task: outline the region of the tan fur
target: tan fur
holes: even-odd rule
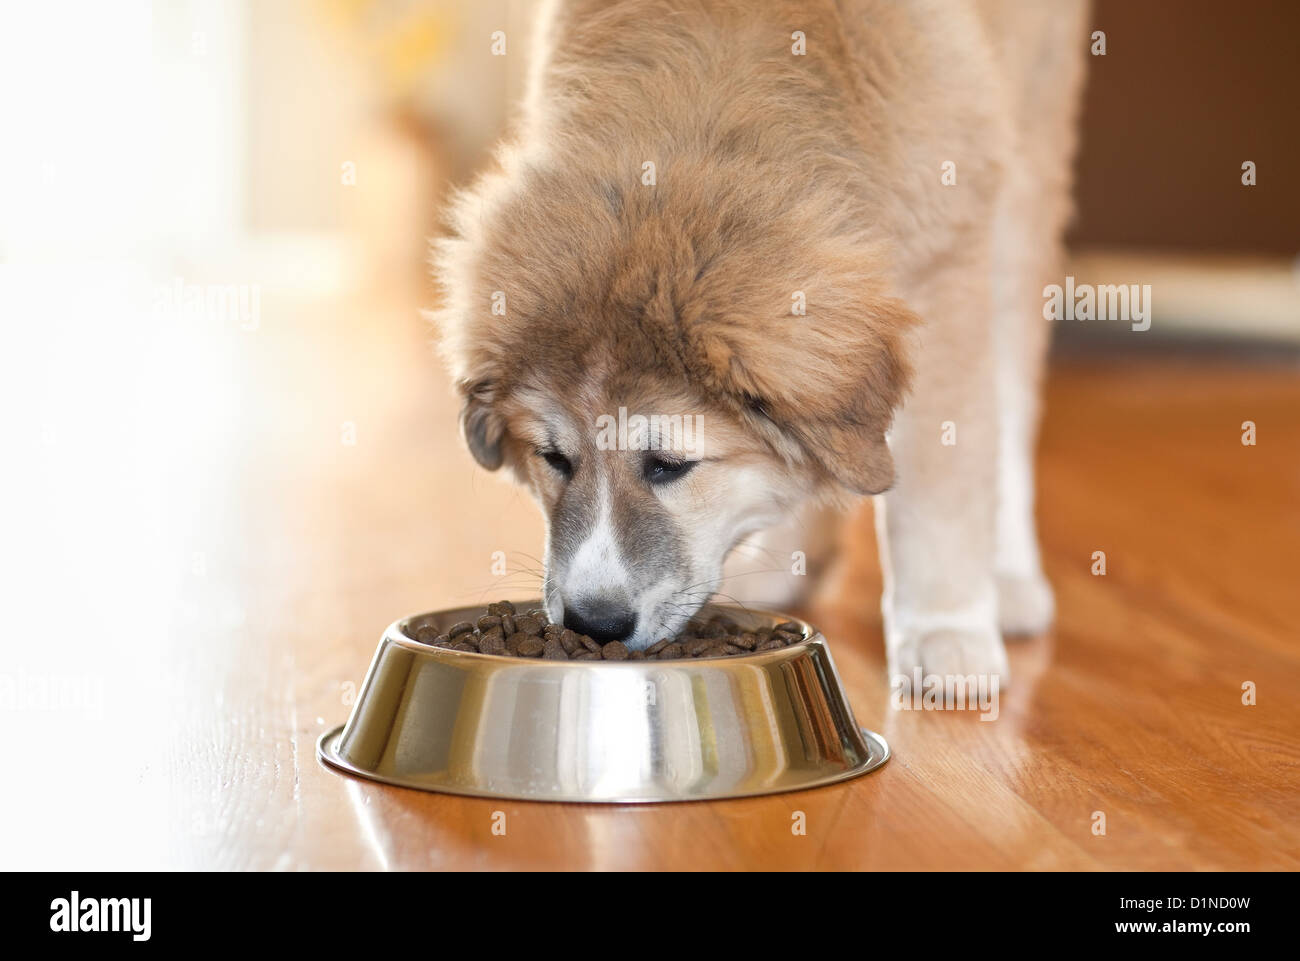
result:
[[[466,439],[485,467],[508,463],[551,511],[561,495],[533,454],[541,436],[563,421],[582,436],[594,418],[626,400],[705,412],[718,430],[717,457],[759,458],[780,480],[750,481],[754,515],[766,521],[801,498],[838,489],[873,494],[899,482],[880,515],[887,552],[891,663],[922,659],[927,633],[957,634],[958,664],[1004,672],[993,597],[998,434],[994,224],[1030,216],[1009,186],[1023,180],[1052,192],[1018,248],[1054,249],[1064,210],[1061,148],[1039,145],[1029,124],[1043,108],[1069,113],[1079,70],[1056,83],[1034,74],[1051,61],[1043,39],[1080,47],[1078,6],[1047,17],[1030,4],[868,0],[838,3],[719,0],[548,3],[524,119],[490,171],[456,201],[451,234],[436,247],[444,350],[464,399]],[[703,506],[728,496],[726,472],[701,466],[685,488],[655,494],[681,524],[704,523]],[[724,554],[753,524],[739,517],[717,543],[689,548]],[[1040,266],[1021,257],[1013,293],[1023,301]],[[1033,381],[1042,349],[1030,346],[1016,376]],[[943,420],[959,422],[959,446],[938,449]],[[944,161],[956,163],[958,186],[939,183]],[[544,396],[556,399],[545,431],[537,407]],[[794,30],[807,36],[807,56],[790,52]],[[794,292],[806,296],[806,316],[791,315]],[[491,313],[494,291],[505,294],[505,315]],[[655,185],[641,182],[646,162],[655,164]],[[626,474],[601,474],[612,485],[631,484]],[[1024,326],[1036,315],[1030,302],[1023,307]],[[682,511],[683,490],[699,503]]]

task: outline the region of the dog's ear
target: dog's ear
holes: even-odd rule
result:
[[[819,304],[809,298],[807,317],[787,317],[758,327],[714,322],[705,335],[710,366],[719,385],[743,398],[748,415],[786,456],[814,463],[836,484],[857,494],[877,494],[894,483],[894,463],[885,439],[895,411],[904,397],[911,375],[905,348],[906,337],[919,320],[901,301],[881,295],[878,290],[867,290],[860,297],[823,297]]]
[[[775,384],[768,397],[750,399],[749,409],[790,439],[804,456],[818,465],[835,483],[853,493],[867,495],[882,493],[895,483],[895,467],[886,439],[894,410],[901,401],[910,373],[892,344],[881,352],[873,357],[861,353],[842,361],[853,373],[854,383],[844,389],[814,378],[800,385]]]
[[[495,392],[490,382],[478,382],[462,388],[463,404],[461,415],[461,427],[467,445],[475,460],[484,468],[491,471],[497,470],[502,464],[504,459],[503,443],[506,424],[494,404]]]
[[[865,495],[882,493],[893,485],[895,478],[894,463],[885,438],[888,422],[866,418],[849,410],[828,420],[796,421],[790,429],[802,446],[839,485],[854,493]]]
[[[840,484],[854,493],[868,495],[881,493],[893,486],[895,479],[894,463],[885,438],[885,427],[881,425],[858,425],[843,424],[829,426],[812,442],[820,454],[821,463]]]

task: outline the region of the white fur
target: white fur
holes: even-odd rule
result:
[[[559,585],[565,600],[570,603],[583,599],[625,593],[628,585],[628,572],[624,564],[613,523],[609,483],[607,478],[601,477],[595,509],[596,519],[589,535],[574,552],[565,570],[563,582]]]

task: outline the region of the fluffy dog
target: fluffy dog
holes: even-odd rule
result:
[[[1033,515],[1032,453],[1038,416],[1037,383],[1049,330],[1042,318],[1042,288],[1058,271],[1086,34],[1083,3],[832,0],[571,0],[544,4],[523,120],[492,168],[455,202],[452,233],[435,247],[444,350],[463,400],[462,430],[474,458],[490,471],[505,466],[536,495],[549,520],[544,598],[551,617],[603,640],[620,639],[636,650],[675,632],[723,582],[726,555],[752,534],[784,571],[728,582],[728,592],[771,605],[789,603],[807,578],[783,573],[795,550],[817,559],[827,525],[809,516],[850,495],[879,495],[876,514],[885,574],[884,614],[891,672],[1006,675],[1002,632],[1039,631],[1051,622],[1053,597],[1040,569]]]

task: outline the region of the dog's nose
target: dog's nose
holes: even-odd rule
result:
[[[586,635],[603,644],[618,640],[624,640],[634,632],[637,619],[636,613],[618,604],[593,602],[584,604],[566,605],[563,620],[564,626],[578,633]]]

